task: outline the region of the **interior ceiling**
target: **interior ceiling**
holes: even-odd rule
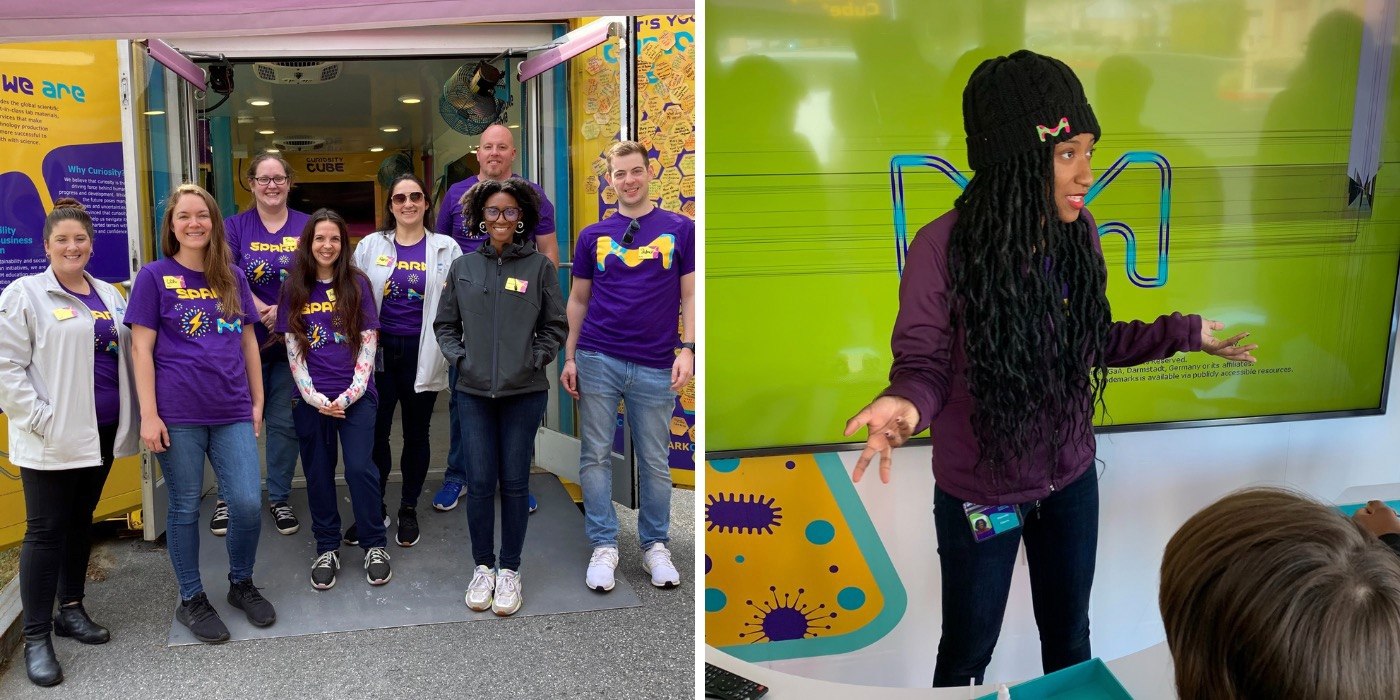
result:
[[[438,100],[443,85],[457,68],[492,56],[447,58],[342,59],[339,77],[328,82],[311,84],[276,84],[256,78],[252,62],[234,63],[234,90],[229,99],[209,116],[230,118],[234,153],[253,154],[274,146],[273,141],[295,136],[327,140],[327,145],[313,152],[363,152],[376,145],[389,151],[402,148],[422,149],[432,142],[434,134],[449,129],[438,114]],[[520,103],[517,84],[510,84],[514,105],[509,109],[510,124],[518,124]],[[248,100],[256,98],[271,99],[269,106],[252,106]],[[423,100],[417,104],[403,104],[399,98],[404,96],[416,96]],[[383,126],[396,126],[401,129],[393,134],[381,131]],[[206,97],[211,103],[220,97],[211,92]],[[257,130],[275,130],[273,135],[257,134]]]

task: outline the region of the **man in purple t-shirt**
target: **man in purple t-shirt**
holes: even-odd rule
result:
[[[692,378],[694,367],[694,224],[688,217],[656,207],[649,197],[650,172],[644,147],[626,140],[608,149],[609,179],[618,196],[618,213],[586,228],[579,234],[572,272],[573,283],[567,307],[570,328],[560,382],[579,402],[581,451],[580,477],[585,513],[585,530],[593,550],[586,576],[587,587],[603,592],[613,589],[618,558],[617,519],[612,500],[611,455],[619,400],[624,402],[640,473],[640,507],[637,527],[645,567],[655,587],[677,587],[681,580],[667,550],[670,504],[669,429],[676,393]],[[677,312],[683,327],[677,334]]]
[[[484,231],[467,230],[461,200],[464,194],[481,180],[503,181],[513,176],[510,168],[517,154],[510,129],[495,123],[483,132],[476,153],[481,172],[450,187],[440,205],[435,232],[449,234],[458,242],[464,254],[472,253],[489,239]],[[456,506],[466,483],[466,455],[460,439],[461,432],[455,400],[449,403],[450,443],[447,468],[442,487],[434,497],[433,506],[437,511],[448,511]],[[559,258],[553,206],[540,186],[527,180],[539,198],[539,214],[533,237],[537,249],[558,266]],[[455,386],[457,379],[455,366],[449,365],[449,386]],[[530,512],[536,509],[536,501],[530,495]]]

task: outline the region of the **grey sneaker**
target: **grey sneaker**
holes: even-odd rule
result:
[[[229,512],[227,504],[223,501],[217,501],[209,525],[211,533],[217,536],[222,536],[226,535],[229,524]]]
[[[340,561],[337,551],[327,551],[317,556],[313,563],[311,578],[313,589],[324,590],[332,588],[336,582],[336,574],[340,568]]]
[[[510,616],[519,610],[523,599],[520,575],[515,571],[507,569],[500,569],[496,577],[494,597],[491,608],[494,613],[499,616]]]
[[[373,585],[383,585],[391,579],[392,573],[389,561],[390,557],[384,547],[373,547],[366,550],[364,565],[367,581]]]
[[[496,574],[492,569],[484,565],[480,565],[475,568],[473,577],[466,592],[465,601],[468,607],[476,612],[484,611],[492,607],[493,597],[496,586]]]

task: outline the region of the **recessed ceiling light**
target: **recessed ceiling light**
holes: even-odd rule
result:
[[[275,130],[271,129],[260,129],[256,132],[262,135],[271,135],[275,134]]]
[[[400,127],[391,125],[381,127],[381,131],[388,133],[394,133],[400,131]]]
[[[266,154],[267,153],[274,154],[280,153],[280,150],[276,148],[269,148],[265,149]]]
[[[166,112],[163,110],[149,110],[143,112],[144,115],[149,116],[155,116],[164,115]]]
[[[519,129],[521,125],[517,124],[512,124],[507,128],[514,129]]]
[[[381,152],[385,150],[383,146],[374,146],[369,148],[369,152]]]
[[[399,101],[404,104],[417,104],[422,102],[422,98],[417,96],[411,95],[405,95],[400,97],[399,96]]]
[[[248,104],[259,107],[271,105],[271,100],[268,98],[254,97],[256,98],[249,98],[247,101]]]

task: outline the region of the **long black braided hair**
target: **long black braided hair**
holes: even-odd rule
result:
[[[960,214],[951,231],[948,263],[952,293],[952,322],[962,334],[967,361],[966,380],[975,405],[971,420],[981,450],[976,469],[989,469],[995,483],[1001,481],[1008,466],[1047,449],[1052,463],[1062,446],[1092,429],[1092,407],[1102,405],[1106,380],[1105,347],[1111,318],[1104,261],[1092,245],[1091,232],[1083,218],[1067,225],[1059,220],[1053,198],[1053,146],[1021,153],[976,171],[955,205]],[[1069,432],[1060,429],[1069,416]]]

